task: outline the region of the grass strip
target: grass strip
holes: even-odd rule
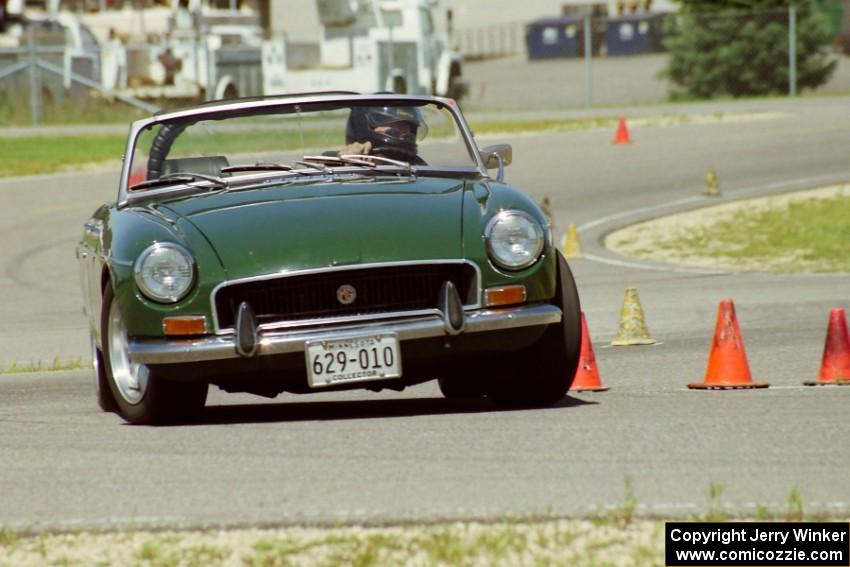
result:
[[[60,360],[59,357],[56,357],[50,362],[40,360],[28,363],[23,363],[16,361],[9,363],[4,366],[0,366],[0,375],[9,374],[44,372],[79,370],[90,368],[92,367],[91,362],[83,362],[82,358],[75,358],[65,361]]]
[[[624,480],[624,498],[621,505],[601,511],[586,519],[559,519],[548,517],[507,517],[494,522],[462,521],[378,527],[355,526],[210,529],[200,530],[141,530],[131,526],[121,531],[74,531],[53,533],[0,526],[0,565],[31,566],[52,565],[75,566],[104,565],[177,567],[182,566],[233,565],[265,567],[308,565],[367,567],[389,565],[515,566],[519,565],[648,567],[664,564],[665,519],[637,517],[638,501],[633,480],[627,476]],[[848,521],[850,516],[806,512],[801,490],[795,486],[789,492],[785,511],[756,505],[755,515],[731,516],[721,499],[725,486],[712,481],[707,492],[707,513],[667,519],[719,523],[731,519],[773,522]]]
[[[2,139],[4,151],[0,153],[0,177],[46,174],[82,168],[88,165],[112,161],[117,163],[124,150],[126,139],[124,135],[75,135],[48,137],[38,136]],[[259,130],[249,139],[243,139],[235,148],[232,136],[225,134],[213,134],[207,139],[193,141],[190,149],[203,153],[220,153],[261,150],[273,147],[279,150],[296,150],[301,147],[335,147],[342,143],[340,132],[308,127],[297,135],[290,131],[285,136],[280,132]],[[615,127],[617,120],[614,116],[582,119],[562,118],[473,120],[469,124],[477,136],[510,135],[529,133],[582,131]],[[766,113],[741,115],[716,113],[708,115],[661,115],[634,119],[631,124],[645,126],[668,126],[687,123],[735,120],[768,119],[777,117]],[[450,135],[448,131],[440,132],[435,129],[433,136]]]
[[[54,173],[82,168],[87,165],[113,161],[117,162],[124,150],[127,137],[114,135],[93,136],[20,137],[3,139],[4,152],[0,152],[0,177],[7,177]],[[223,153],[223,146],[232,151],[256,151],[274,147],[280,150],[298,149],[302,142],[308,147],[335,147],[341,143],[338,133],[309,129],[298,136],[282,137],[278,132],[258,131],[249,139],[243,139],[239,147],[234,150],[232,138],[226,134],[214,135],[203,141],[194,140],[192,148],[181,148],[185,151],[190,149],[202,153]],[[481,121],[475,124],[476,132],[481,134],[577,130],[595,127],[601,120],[552,120],[504,121]]]
[[[823,188],[792,195],[747,200],[669,217],[643,223],[612,234],[605,243],[620,253],[647,259],[707,267],[782,273],[801,272],[850,272],[850,259],[846,251],[850,235],[850,185]]]
[[[603,565],[654,566],[663,564],[664,523],[656,521],[639,521],[623,527],[587,521],[520,522],[506,521],[495,523],[462,522],[382,528],[348,527],[328,529],[296,527],[272,530],[258,529],[175,532],[151,532],[43,534],[17,534],[7,531],[0,539],[0,565],[58,565],[73,566],[106,565],[138,566],[221,565],[266,566],[312,565],[364,567],[390,565],[514,566],[518,565],[591,566]]]
[[[79,169],[91,164],[113,162],[117,170],[127,137],[120,135],[80,135],[76,136],[35,136],[7,138],[0,139],[4,150],[0,155],[0,177],[7,177],[42,174]],[[212,152],[224,145],[244,151],[258,150],[273,147],[280,149],[298,149],[302,143],[309,147],[334,147],[342,142],[338,132],[331,133],[316,129],[307,129],[299,136],[295,136],[290,140],[281,137],[280,132],[266,131],[255,131],[238,140],[231,134],[213,135],[205,140],[195,140],[190,150]],[[617,121],[614,117],[578,119],[570,118],[508,120],[475,120],[470,123],[476,135],[507,135],[540,132],[567,132],[607,128],[613,128]],[[664,126],[690,122],[698,118],[691,116],[659,116],[637,120],[635,124]],[[719,120],[723,117],[710,117],[714,120]]]
[[[127,136],[100,135],[100,136],[31,137],[6,138],[2,140],[3,150],[0,154],[0,177],[6,177],[45,174],[77,169],[88,164],[113,161],[117,164],[123,152]]]

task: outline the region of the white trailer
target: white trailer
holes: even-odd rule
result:
[[[447,38],[435,30],[432,15],[436,0],[316,0],[320,19],[319,64],[306,68],[287,53],[290,48],[284,35],[263,42],[262,59],[263,93],[268,95],[329,90],[351,90],[365,92],[390,91],[398,93],[429,94],[459,98],[464,93],[461,56],[449,48]]]
[[[126,44],[113,39],[104,42],[103,72],[104,88],[143,99],[206,99],[333,90],[351,90],[364,92],[391,91],[399,93],[430,94],[460,98],[464,91],[461,75],[461,56],[449,48],[447,39],[434,28],[432,15],[436,0],[315,0],[321,23],[312,57],[299,57],[299,45],[290,43],[283,32],[267,40],[272,31],[263,29],[259,13],[244,6],[238,9],[215,8],[209,0],[172,0],[171,15],[159,41],[140,44]],[[272,18],[287,16],[285,12],[271,14]]]
[[[164,25],[149,26],[148,37],[134,38],[127,42],[114,38],[104,42],[104,87],[144,99],[187,99],[198,100],[262,94],[263,86],[261,60],[263,32],[258,14],[250,9],[217,8],[202,0],[173,0]],[[138,17],[151,19],[151,11],[138,11]],[[119,35],[123,31],[110,27]]]

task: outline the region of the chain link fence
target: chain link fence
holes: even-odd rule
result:
[[[92,101],[93,97],[99,100],[117,100],[128,105],[151,113],[159,108],[127,94],[113,90],[115,85],[110,86],[105,84],[104,58],[110,54],[91,40],[83,45],[69,46],[64,43],[67,31],[56,25],[32,25],[18,37],[17,45],[0,47],[0,110],[0,124],[5,114],[11,109],[19,111],[25,104],[33,125],[41,124],[46,110],[73,106]]]
[[[469,91],[463,106],[471,110],[548,109],[653,103],[667,100],[785,94],[791,96],[807,91],[850,93],[850,59],[841,53],[841,14],[811,13],[790,9],[700,14],[678,13],[632,13],[614,17],[571,16],[453,31],[452,42],[465,58],[463,73]],[[125,62],[117,66],[109,59],[119,56],[105,44],[70,48],[53,43],[46,34],[34,32],[14,48],[0,48],[0,100],[8,107],[20,107],[25,100],[35,125],[40,122],[45,106],[69,100],[118,100],[146,111],[157,108],[148,101],[176,96],[216,96],[216,90],[205,93],[205,85],[217,85],[221,75],[231,76],[239,95],[262,93],[262,79],[259,61],[249,60],[236,46],[212,65],[201,44],[170,62],[168,52],[156,52],[148,45],[127,45],[122,52]]]
[[[466,61],[474,61],[486,59],[515,56],[525,53],[526,47],[526,24],[519,22],[511,22],[502,24],[463,29],[455,33],[452,39],[455,47],[463,56]]]
[[[850,93],[850,64],[840,48],[840,13],[802,11],[793,7],[776,10],[714,12],[706,14],[674,13],[632,13],[614,17],[560,17],[519,24],[522,41],[516,41],[517,31],[508,32],[504,26],[456,31],[452,39],[467,61],[464,74],[470,88],[465,107],[490,110],[514,108],[566,108],[580,106],[636,104],[674,100],[694,100],[769,95],[794,95],[806,91]]]
[[[10,112],[21,114],[27,112],[33,125],[41,124],[46,114],[53,116],[63,112],[72,114],[82,107],[121,107],[125,110],[133,108],[150,114],[164,107],[179,105],[210,98],[229,98],[262,94],[263,86],[260,47],[237,44],[212,49],[203,38],[172,45],[165,43],[124,43],[116,40],[102,44],[91,42],[85,47],[64,45],[54,37],[45,36],[37,26],[32,26],[18,37],[17,46],[0,47],[0,126],[7,122]],[[116,116],[121,114],[121,108],[114,108]]]

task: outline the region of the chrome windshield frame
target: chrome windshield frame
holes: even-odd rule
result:
[[[167,122],[184,120],[189,121],[213,120],[227,117],[230,113],[283,109],[313,105],[353,105],[408,104],[417,105],[434,104],[448,111],[454,119],[476,171],[484,179],[488,174],[470,129],[456,101],[448,98],[431,96],[386,94],[378,95],[369,95],[341,93],[314,93],[316,94],[282,96],[245,100],[222,101],[204,104],[186,109],[158,113],[148,118],[137,120],[131,124],[124,153],[116,203],[119,208],[127,206],[130,202],[129,181],[132,162],[139,136],[146,130]]]

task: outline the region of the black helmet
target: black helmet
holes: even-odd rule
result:
[[[414,161],[417,157],[417,140],[423,139],[427,133],[428,129],[419,109],[414,107],[392,106],[367,106],[352,108],[346,128],[346,144],[357,142],[362,143],[368,141],[372,143],[373,153],[382,155],[391,159],[396,159],[404,161]],[[406,123],[410,128],[393,128],[391,124]],[[380,134],[374,130],[381,126],[391,126]]]

